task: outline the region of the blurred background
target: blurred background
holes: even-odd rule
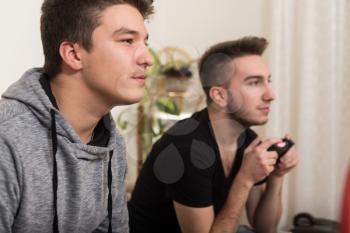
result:
[[[149,44],[156,52],[167,46],[179,47],[195,60],[211,45],[223,41],[251,35],[265,37],[271,42],[265,56],[272,74],[273,87],[278,97],[273,106],[269,123],[265,126],[256,129],[263,138],[272,136],[283,137],[286,132],[292,132],[300,155],[300,164],[286,179],[283,193],[284,211],[280,225],[280,229],[290,229],[294,214],[307,211],[317,217],[339,220],[340,208],[346,171],[350,156],[349,142],[350,124],[350,2],[346,0],[261,0],[220,0],[215,2],[211,0],[155,0],[156,14],[146,23],[150,34]],[[1,34],[0,39],[0,95],[13,82],[17,80],[29,68],[42,66],[43,62],[39,25],[41,0],[19,1],[9,1],[1,0],[0,17]],[[137,175],[139,139],[137,135],[137,123],[140,119],[138,104],[126,107],[118,107],[112,111],[116,119],[126,109],[130,120],[136,122],[133,129],[124,130],[128,151],[129,170],[128,181],[130,190]],[[194,64],[192,88],[200,93],[196,69]]]

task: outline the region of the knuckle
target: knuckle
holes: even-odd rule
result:
[[[257,159],[259,163],[260,164],[264,165],[264,158],[262,156],[258,156]]]
[[[254,151],[256,151],[254,152],[260,155],[263,151],[263,149],[259,147],[256,147]]]

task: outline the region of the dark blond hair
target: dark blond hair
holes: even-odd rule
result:
[[[267,40],[265,38],[251,37],[244,37],[238,40],[228,41],[216,44],[209,48],[202,56],[199,61],[198,69],[201,82],[203,89],[207,97],[207,103],[211,102],[209,95],[210,88],[214,86],[227,86],[229,83],[233,74],[232,64],[232,60],[236,58],[248,55],[262,55],[266,48],[268,44]]]

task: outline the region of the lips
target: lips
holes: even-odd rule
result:
[[[259,107],[258,109],[263,112],[265,113],[269,113],[270,111],[270,107],[268,106],[264,107]]]
[[[132,78],[137,79],[146,79],[146,76],[144,75],[138,75],[140,76],[135,76]]]
[[[144,75],[140,75],[138,76],[134,76],[133,79],[137,81],[140,85],[144,85],[145,84],[146,76]]]

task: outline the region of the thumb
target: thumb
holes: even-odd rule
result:
[[[285,138],[290,140],[291,138],[292,140],[292,135],[290,133],[286,133],[285,136]]]
[[[279,138],[270,138],[261,143],[261,145],[259,147],[265,150],[266,150],[271,146],[274,144],[281,142],[283,141]]]

